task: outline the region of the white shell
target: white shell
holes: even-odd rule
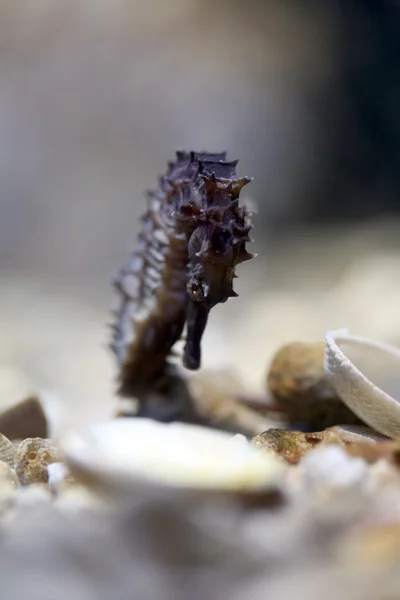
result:
[[[81,432],[70,432],[61,442],[72,475],[89,485],[93,482],[118,496],[138,497],[143,490],[150,487],[168,490],[252,492],[276,488],[287,470],[287,465],[277,457],[254,448],[243,436],[232,436],[226,433],[202,427],[180,423],[164,424],[142,418],[119,418],[91,425]]]
[[[325,370],[330,381],[336,392],[347,406],[368,425],[383,434],[392,438],[400,439],[400,350],[392,346],[358,336],[351,335],[347,330],[327,331],[325,338]]]
[[[11,468],[15,468],[14,467],[16,456],[16,447],[7,437],[0,433],[0,460],[8,464]]]

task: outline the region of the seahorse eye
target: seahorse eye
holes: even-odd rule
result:
[[[200,302],[205,300],[208,292],[208,286],[199,280],[194,278],[193,278],[188,281],[187,290],[188,294],[192,300]]]

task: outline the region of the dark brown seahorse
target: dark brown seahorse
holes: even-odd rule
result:
[[[137,249],[132,255],[128,263],[120,272],[115,285],[121,297],[120,307],[116,312],[116,322],[113,326],[113,338],[111,346],[116,355],[119,367],[119,395],[139,399],[143,414],[148,414],[144,408],[151,394],[158,392],[166,397],[176,395],[176,383],[181,381],[170,359],[174,344],[180,339],[186,324],[186,339],[182,359],[183,366],[193,371],[201,366],[201,342],[211,308],[237,295],[233,288],[236,265],[253,257],[245,248],[252,225],[250,221],[251,213],[239,206],[239,195],[242,188],[252,180],[247,177],[238,178],[235,173],[238,161],[226,162],[226,153],[189,152],[177,151],[176,160],[168,163],[168,172],[159,178],[158,190],[147,192],[148,208],[142,219],[143,225]],[[176,417],[172,408],[156,418],[167,420]]]

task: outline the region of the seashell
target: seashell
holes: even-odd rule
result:
[[[9,464],[1,460],[0,461],[0,500],[4,500],[13,494],[16,489],[20,486],[20,482],[18,477],[16,473]]]
[[[14,445],[7,437],[0,433],[0,461],[7,463],[10,467],[14,468],[16,453],[16,448]]]
[[[277,429],[270,428],[270,429],[261,434],[255,436],[252,440],[252,444],[261,449],[268,452],[273,452],[282,457],[288,464],[296,464],[302,459],[305,454],[321,441],[321,437],[314,434],[305,433],[300,431]]]
[[[65,436],[61,443],[71,474],[79,481],[111,499],[131,502],[152,492],[188,498],[201,497],[208,494],[265,495],[278,489],[288,467],[282,460],[271,454],[265,454],[254,447],[242,436],[232,436],[224,432],[178,422],[166,424],[143,418],[121,418],[93,424],[85,430],[71,432]]]
[[[59,451],[51,440],[39,438],[27,438],[21,442],[17,449],[15,464],[15,469],[23,485],[28,485],[34,483],[47,483],[49,475],[48,472],[48,464],[60,461]]]
[[[400,438],[400,350],[392,346],[358,336],[351,335],[347,330],[327,331],[325,339],[325,368],[329,381],[337,393],[350,409],[363,421],[378,432],[392,438]]]

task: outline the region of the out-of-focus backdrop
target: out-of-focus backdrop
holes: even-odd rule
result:
[[[394,342],[400,341],[400,267],[398,214],[400,205],[400,3],[395,0],[324,0],[299,2],[295,0],[86,0],[0,0],[0,361],[21,368],[37,385],[59,396],[70,420],[107,412],[112,405],[114,362],[106,347],[108,312],[114,297],[109,283],[134,246],[146,188],[154,186],[176,148],[228,150],[230,158],[240,158],[239,173],[256,177],[245,191],[258,206],[255,234],[258,259],[240,267],[237,288],[241,297],[215,309],[204,342],[204,366],[234,366],[252,390],[260,390],[270,354],[285,340],[320,337],[328,327],[347,327]]]

